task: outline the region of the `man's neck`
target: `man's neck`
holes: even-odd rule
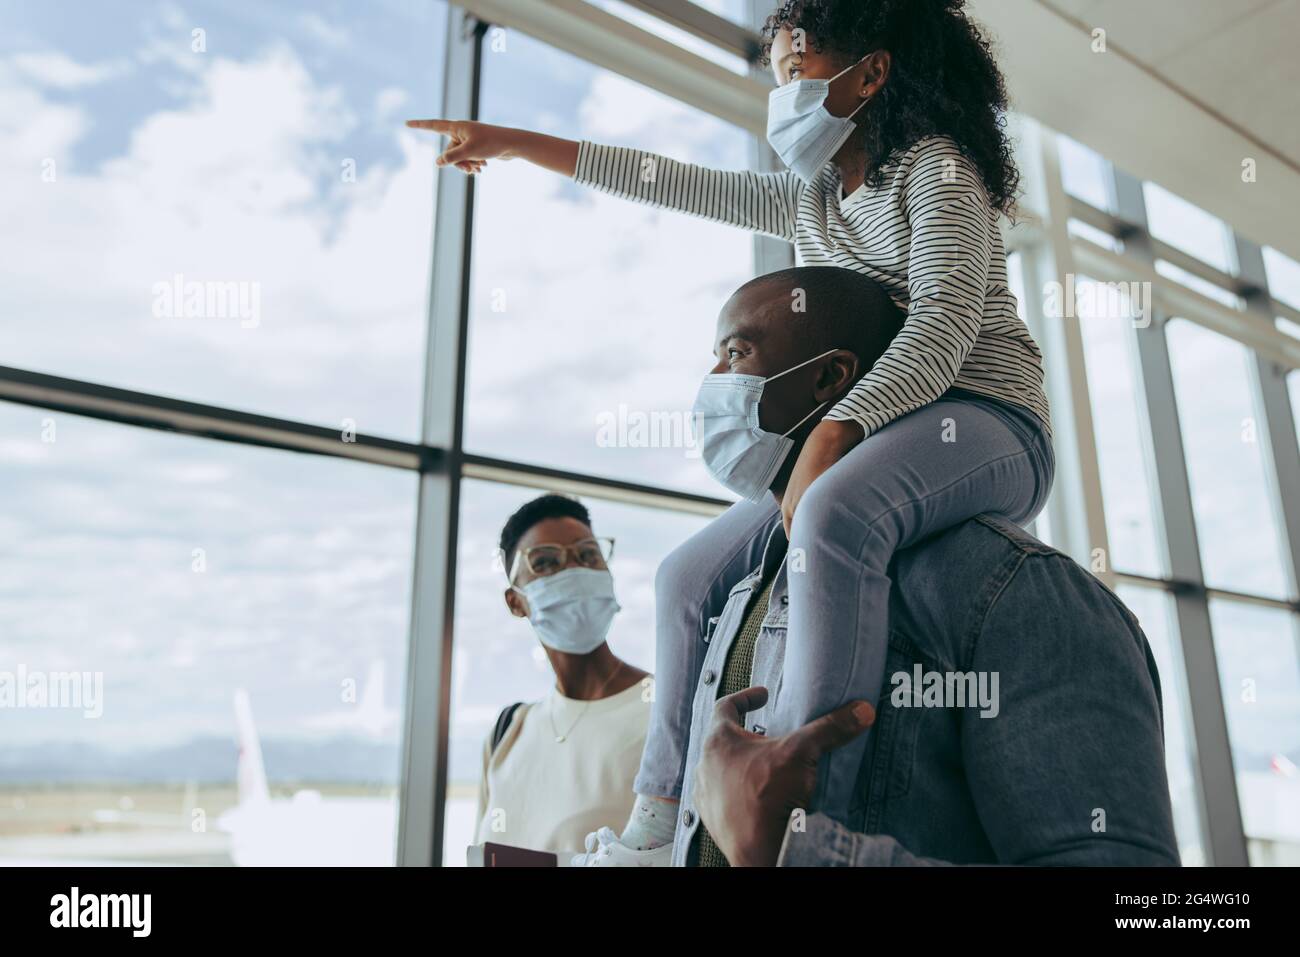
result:
[[[783,501],[786,488],[786,483],[782,481],[778,488],[775,484],[769,489],[779,508],[783,506]]]
[[[616,673],[621,671],[628,675],[631,671],[613,653],[607,644],[603,644],[587,655],[577,655],[546,649],[547,654],[556,677],[556,689],[565,697],[580,700],[596,700],[622,690],[628,685]]]

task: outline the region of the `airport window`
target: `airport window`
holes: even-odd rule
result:
[[[1263,247],[1262,252],[1266,270],[1270,293],[1273,298],[1296,309],[1300,309],[1300,263],[1270,247]]]
[[[1155,266],[1157,273],[1191,289],[1232,309],[1240,310],[1243,306],[1241,297],[1219,285],[1163,259],[1156,259]]]
[[[1284,599],[1290,590],[1285,579],[1274,491],[1267,475],[1267,437],[1254,397],[1248,350],[1240,344],[1182,319],[1170,322],[1167,334],[1201,556],[1206,581],[1209,586]],[[1213,382],[1213,391],[1204,387]]]
[[[661,559],[734,498],[706,474],[690,426],[691,402],[711,359],[717,311],[757,267],[751,234],[616,199],[519,162],[493,162],[471,185],[433,167],[435,140],[402,127],[402,119],[451,113],[733,169],[750,168],[762,137],[595,63],[589,36],[552,31],[551,44],[481,22],[444,0],[393,0],[356,9],[338,0],[199,4],[198,17],[160,0],[127,17],[95,5],[0,12],[1,175],[30,187],[0,193],[3,220],[23,226],[0,237],[0,308],[7,317],[0,387],[0,656],[37,675],[85,671],[81,706],[7,713],[0,767],[0,862],[462,864],[474,835],[483,743],[503,706],[545,696],[554,679],[534,632],[506,609],[496,538],[511,512],[550,489],[581,496],[598,534],[616,538],[614,654],[654,670],[654,574]],[[1255,250],[1214,214],[1157,185],[1137,183],[1084,143],[1055,134],[1056,161],[1023,169],[1027,197],[1050,189],[1125,220],[1124,241],[1105,231],[1105,218],[1067,203],[1065,230],[1034,222],[1008,231],[1008,276],[1024,319],[1045,347],[1060,472],[1033,532],[1085,563],[1102,516],[1110,553],[1102,576],[1140,620],[1160,671],[1168,783],[1182,862],[1280,864],[1299,861],[1300,625],[1280,488],[1295,489],[1295,448],[1266,427],[1254,343],[1273,335],[1284,363],[1300,322],[1300,264],[1273,247],[1261,249],[1277,328],[1249,313],[1232,277]],[[740,75],[754,6],[746,0],[653,3],[591,0],[598,9]],[[1078,277],[1079,336],[1054,324],[1025,282],[1048,283],[1065,261],[1109,279],[1151,277],[1158,309],[1178,283],[1233,311],[1175,296],[1181,315],[1143,334],[1100,280]],[[465,332],[466,375],[451,403],[425,372]],[[1192,704],[1223,710],[1230,740],[1197,738]],[[1200,574],[1172,548],[1189,512],[1200,551]],[[402,809],[443,825],[442,839],[415,834]],[[1151,427],[1174,408],[1182,442]],[[413,756],[435,756],[432,773],[403,775]],[[170,399],[211,406],[186,422]],[[101,386],[133,390],[109,410]],[[1300,423],[1300,371],[1286,382]],[[1088,436],[1066,404],[1091,411]],[[1060,183],[1037,183],[1042,167],[1059,167]],[[440,587],[455,582],[452,616]]]
[[[473,841],[483,745],[502,708],[516,701],[535,701],[546,695],[556,680],[543,649],[525,620],[513,618],[502,599],[508,581],[496,555],[501,527],[518,507],[544,493],[539,490],[471,480],[463,486],[456,603],[449,786],[446,809],[445,865],[458,866],[465,864],[465,848]],[[705,524],[706,516],[644,508],[584,497],[596,535],[613,537],[617,543],[610,567],[620,608],[608,640],[615,654],[635,667],[654,673],[654,574],[662,557]]]
[[[1171,595],[1163,589],[1121,583],[1116,592],[1138,619],[1156,660],[1161,686],[1166,767],[1175,827],[1183,865],[1205,865],[1201,813],[1196,781],[1195,741],[1184,674],[1184,667],[1173,612]]]
[[[1300,746],[1300,661],[1296,660],[1300,639],[1296,629],[1296,616],[1284,610],[1229,600],[1211,600],[1210,607],[1218,662],[1244,826],[1253,865],[1294,864],[1300,849],[1294,837],[1300,830],[1300,806],[1295,799],[1297,769],[1292,757]]]
[[[1016,300],[1018,314],[1022,321],[1030,322],[1025,283],[1025,270],[1024,253],[1012,249],[1007,255],[1008,285]],[[1054,544],[1050,515],[1050,507],[1044,507],[1030,526],[1034,535],[1047,544]],[[1048,497],[1059,494],[1055,486]]]
[[[1235,257],[1231,251],[1229,231],[1221,220],[1154,183],[1146,182],[1143,186],[1150,232],[1152,236],[1228,274],[1236,273]]]
[[[1078,287],[1078,305],[1102,485],[1111,568],[1157,578],[1168,573],[1154,485],[1147,420],[1136,353],[1134,303],[1091,279],[1081,278]]]
[[[1067,223],[1067,229],[1070,236],[1080,238],[1116,253],[1122,253],[1124,249],[1123,241],[1109,233],[1081,220],[1070,218]]]
[[[701,56],[738,74],[749,72],[750,65],[746,59],[740,55],[722,50],[708,41],[686,30],[668,23],[624,0],[588,0],[605,11],[626,20],[647,31],[678,46],[684,50]],[[722,0],[722,2],[700,3],[695,4],[708,11],[738,22],[746,20],[745,0]]]
[[[474,452],[632,481],[714,495],[721,493],[701,464],[690,430],[690,407],[699,382],[712,366],[713,333],[718,312],[732,292],[753,274],[753,236],[738,229],[609,197],[523,163],[498,163],[485,170],[477,189],[471,288],[471,332],[466,444]],[[555,135],[653,150],[675,159],[731,169],[746,169],[749,137],[739,130],[651,90],[529,39],[511,34],[506,51],[485,55],[481,110],[485,121],[521,126],[542,114]]]
[[[1068,137],[1058,134],[1057,138],[1062,184],[1066,192],[1099,209],[1110,211],[1113,206],[1110,165],[1098,154]]]
[[[239,0],[186,14],[173,5],[151,2],[129,17],[109,4],[80,5],[74,17],[55,4],[27,5],[7,29],[6,49],[20,45],[0,73],[0,88],[9,104],[3,178],[26,182],[29,169],[42,169],[43,183],[0,193],[0,220],[25,226],[5,232],[0,257],[0,304],[8,318],[4,361],[9,365],[343,428],[345,420],[366,433],[413,437],[418,433],[433,183],[424,142],[400,124],[404,116],[438,102],[440,65],[429,51],[440,48],[447,7],[438,2],[373,5],[364,12],[301,0],[281,5]]]
[[[1297,425],[1298,437],[1300,439],[1300,374],[1293,372],[1286,377],[1289,395],[1290,395],[1293,417]]]
[[[0,403],[0,469],[6,477],[0,556],[0,658],[30,675],[78,674],[81,699],[5,711],[5,755],[0,767],[0,860],[87,860],[208,864],[393,863],[415,509],[414,473],[359,463],[297,454],[208,441]]]

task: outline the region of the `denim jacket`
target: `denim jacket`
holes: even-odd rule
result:
[[[862,784],[847,826],[816,812],[788,831],[778,864],[840,866],[970,864],[1075,865],[1178,865],[1165,768],[1159,679],[1153,655],[1134,616],[1107,587],[1068,558],[1001,517],[980,516],[897,554],[891,566],[890,636],[885,681],[860,778]],[[722,670],[752,592],[771,570],[777,573],[753,655],[752,683],[769,689],[769,702],[745,718],[746,729],[765,734],[765,715],[780,697],[788,608],[784,533],[778,520],[769,534],[761,565],[735,586],[711,633],[695,697],[672,864],[683,867],[700,821],[692,803],[694,774],[710,723]],[[984,675],[996,695],[996,708],[938,698],[931,707],[912,682],[919,675]]]

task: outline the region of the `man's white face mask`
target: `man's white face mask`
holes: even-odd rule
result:
[[[692,419],[701,433],[696,437],[705,466],[723,486],[747,500],[760,503],[794,444],[789,435],[828,403],[820,403],[785,433],[777,434],[765,431],[759,426],[759,405],[765,384],[840,350],[831,349],[770,377],[730,373],[710,374],[703,380],[694,405]]]

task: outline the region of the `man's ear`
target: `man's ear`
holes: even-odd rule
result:
[[[819,401],[824,402],[838,397],[847,392],[863,372],[858,357],[852,352],[845,350],[839,350],[828,357],[828,361],[823,366],[818,378],[815,397]]]
[[[506,589],[504,593],[504,598],[507,605],[513,616],[521,618],[528,618],[528,608],[527,601],[518,590],[511,586]]]

